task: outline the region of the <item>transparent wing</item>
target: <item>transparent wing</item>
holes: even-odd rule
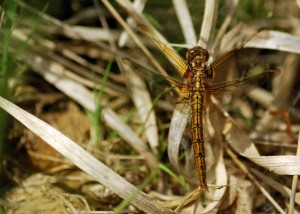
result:
[[[207,89],[209,93],[213,94],[216,92],[226,91],[230,91],[235,90],[242,85],[244,85],[250,87],[251,85],[255,85],[256,83],[262,81],[260,80],[265,80],[272,77],[273,75],[281,73],[279,69],[269,69],[268,71],[261,73],[257,74],[253,76],[243,78],[230,81],[223,82],[217,83],[211,84],[213,85],[208,85],[208,87]]]
[[[188,66],[185,60],[174,50],[170,48],[163,44],[159,43],[157,45],[167,58],[180,74],[182,77],[188,69]]]
[[[226,104],[230,102],[231,98],[238,96],[243,93],[248,92],[253,89],[259,87],[270,89],[272,77],[277,74],[280,73],[280,69],[271,69],[269,64],[272,64],[273,58],[271,57],[275,56],[269,54],[273,52],[263,50],[246,48],[248,49],[234,49],[217,58],[208,68],[208,72],[212,77],[208,80],[207,93],[215,95],[217,99],[221,101],[221,103]]]
[[[139,27],[143,33],[144,32],[153,42],[161,51],[176,69],[180,74],[182,77],[186,71],[187,71],[188,67],[185,60],[170,46],[168,46],[162,42],[161,41],[166,39],[158,39],[162,37],[160,35],[156,35],[150,28],[144,25],[139,25]]]
[[[166,87],[171,86],[177,93],[180,97],[183,96],[187,96],[184,94],[189,93],[189,89],[187,84],[184,82],[171,77],[166,76],[149,68],[145,66],[135,62],[132,60],[128,58],[123,58],[123,62],[130,66],[134,66],[135,67],[134,71],[140,76],[144,79],[152,82],[156,82],[156,85],[160,86],[164,86]]]
[[[236,48],[216,58],[216,60],[207,68],[209,73],[212,77],[210,81],[212,83],[216,83],[228,81],[236,79],[242,79],[253,74],[248,73],[254,70],[251,68],[260,68],[260,72],[267,72],[268,74],[269,69],[269,65],[271,61],[270,50],[269,52],[264,50],[249,48]],[[263,74],[260,78],[261,79],[263,78]]]

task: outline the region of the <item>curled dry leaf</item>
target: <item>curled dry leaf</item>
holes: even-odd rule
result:
[[[168,139],[168,154],[169,160],[178,172],[180,172],[179,159],[178,161],[179,155],[179,151],[181,140],[187,124],[188,120],[188,114],[189,110],[188,109],[184,109],[185,112],[181,112],[176,109],[173,113],[172,119],[171,121]]]

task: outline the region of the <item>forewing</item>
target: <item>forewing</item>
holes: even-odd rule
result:
[[[223,91],[231,91],[236,90],[241,87],[239,86],[252,87],[250,86],[255,87],[255,86],[257,82],[261,82],[261,80],[265,80],[270,78],[274,75],[280,73],[280,70],[278,69],[269,69],[268,71],[261,73],[257,74],[253,76],[243,78],[230,81],[222,82],[210,85],[209,84],[207,89],[210,94],[217,94]]]
[[[236,48],[216,58],[216,59],[208,68],[208,73],[212,73],[212,77],[210,81],[212,83],[216,83],[228,81],[236,79],[240,79],[249,76],[249,71],[255,67],[260,66],[263,72],[268,72],[269,68],[270,58],[271,60],[270,54],[265,54],[269,52],[264,52],[264,50],[249,48]]]
[[[165,39],[158,39],[161,38],[160,35],[156,35],[151,29],[146,26],[142,25],[139,26],[139,27],[143,33],[144,32],[153,42],[161,51],[176,69],[180,74],[182,77],[188,68],[188,66],[186,62],[172,47],[167,45],[161,41]]]
[[[216,95],[219,100],[226,100],[225,103],[229,103],[229,98],[240,93],[249,91],[257,87],[270,88],[271,79],[274,74],[280,73],[280,69],[270,69],[270,63],[272,66],[273,56],[275,55],[270,55],[271,52],[257,49],[235,49],[217,58],[208,68],[208,72],[213,72],[213,76],[209,81],[207,92]]]
[[[147,81],[151,82],[155,82],[157,86],[170,87],[170,86],[176,91],[179,96],[186,96],[183,94],[188,93],[188,87],[186,83],[182,81],[164,75],[149,68],[145,66],[135,62],[132,60],[128,58],[123,58],[123,62],[131,66],[135,66],[134,70],[137,74]]]
[[[159,43],[157,45],[167,58],[180,74],[182,76],[184,75],[188,68],[188,66],[185,60],[174,50],[163,44]]]

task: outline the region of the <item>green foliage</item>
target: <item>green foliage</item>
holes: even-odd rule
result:
[[[92,125],[93,133],[95,138],[97,142],[96,144],[99,145],[99,142],[101,142],[103,138],[103,132],[102,127],[101,120],[100,120],[103,108],[101,103],[104,95],[104,92],[112,65],[112,61],[109,61],[108,65],[106,67],[101,84],[101,87],[98,94],[96,102],[96,108],[95,112],[88,112],[88,116]]]
[[[253,0],[243,0],[245,1],[241,1],[239,5],[239,9],[237,11],[237,20],[246,21],[254,21],[254,20],[267,18],[267,12],[265,7],[264,6],[265,2],[261,0],[251,1]]]
[[[159,163],[158,166],[159,170],[160,169],[169,175],[174,179],[187,191],[189,191],[189,187],[187,183],[185,181],[184,177],[180,175],[179,176],[175,174],[172,170],[168,168],[165,164]]]
[[[11,40],[11,36],[13,29],[13,24],[16,11],[18,2],[18,0],[6,0],[5,2],[4,0],[3,8],[5,12],[6,20],[6,21],[3,27],[3,36],[1,46],[2,51],[1,55],[0,74],[0,96],[7,98],[9,97],[9,80],[13,73],[13,72],[14,71],[9,69],[10,62],[12,61],[12,57],[9,54],[9,48]],[[2,157],[3,153],[4,144],[4,140],[6,136],[7,132],[7,113],[0,109],[0,157]]]

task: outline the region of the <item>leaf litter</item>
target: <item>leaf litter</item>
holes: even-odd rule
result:
[[[105,28],[84,26],[85,16],[81,15],[81,20],[70,25],[42,12],[35,13],[38,18],[49,23],[47,27],[38,24],[32,38],[27,27],[32,25],[32,20],[22,20],[16,17],[16,26],[12,34],[11,53],[16,55],[19,62],[40,75],[36,81],[45,83],[30,86],[39,90],[32,99],[25,98],[33,95],[32,90],[26,90],[26,83],[18,86],[15,100],[19,100],[18,105],[42,119],[71,138],[73,142],[23,112],[18,114],[19,109],[10,113],[51,146],[47,148],[42,141],[26,129],[18,133],[10,133],[17,145],[14,155],[20,157],[27,166],[22,169],[17,161],[6,160],[6,172],[9,179],[19,184],[6,193],[6,197],[2,204],[6,209],[17,213],[21,210],[39,211],[38,207],[31,206],[36,203],[49,204],[47,210],[55,212],[74,212],[94,210],[112,211],[124,199],[126,203],[124,212],[173,213],[189,213],[193,210],[198,213],[233,212],[238,213],[299,211],[298,188],[296,180],[292,186],[292,179],[299,175],[300,160],[296,153],[295,147],[283,147],[292,143],[285,131],[287,126],[295,139],[299,132],[299,108],[297,108],[297,75],[299,60],[300,41],[294,21],[295,17],[285,17],[280,20],[272,19],[272,23],[276,27],[260,31],[253,39],[246,43],[246,47],[270,49],[286,53],[276,58],[282,73],[272,83],[272,91],[259,88],[249,91],[246,102],[251,100],[257,104],[254,108],[250,103],[252,125],[247,125],[247,117],[230,117],[222,107],[212,113],[207,121],[206,145],[208,166],[209,193],[202,195],[198,192],[190,151],[181,139],[189,140],[186,115],[176,110],[174,114],[168,109],[161,108],[164,100],[157,100],[157,106],[152,105],[149,93],[139,80],[130,79],[140,85],[133,92],[127,89],[128,80],[117,64],[114,65],[106,85],[102,102],[103,137],[98,148],[90,145],[90,125],[87,121],[86,111],[95,111],[95,97],[101,86],[102,73],[110,59],[129,57],[148,63],[161,73],[165,70],[157,61],[155,51],[148,51],[149,38],[140,36],[134,26],[145,25],[153,30],[166,45],[179,39],[170,36],[179,32],[158,32],[140,11],[143,7],[136,10],[130,1],[118,1],[118,8],[103,0],[100,9],[108,8],[105,18],[122,15],[114,20],[120,22],[124,16],[132,18],[133,27],[124,23],[108,32]],[[185,6],[185,15],[181,16],[178,4],[169,15],[176,21],[176,16],[180,18],[181,27],[186,32],[201,32],[198,41],[212,53],[212,58],[235,47],[255,33],[259,24],[238,21],[233,12],[229,13],[223,24],[217,23],[219,11],[215,5],[206,4],[204,8],[196,17],[204,17],[202,22],[206,27],[196,29],[190,21],[195,19]],[[163,163],[180,175],[190,175],[186,179],[190,189],[187,191],[169,176],[157,169],[157,163]],[[123,48],[114,49],[106,42],[111,39],[117,42],[118,36],[124,33],[124,28],[129,35]],[[269,114],[277,107],[292,114],[290,124]],[[187,45],[195,40],[193,34],[182,34]],[[242,116],[250,111],[248,105],[235,104],[246,109],[240,110]],[[9,106],[8,112],[15,108],[1,99],[1,107]],[[26,3],[20,3],[21,7],[34,13]],[[62,100],[60,96],[51,98],[52,92],[64,94]],[[18,49],[22,44],[26,46],[26,51],[18,53]],[[279,5],[272,11],[275,18],[279,10]],[[23,182],[31,182],[37,184],[32,188]],[[141,188],[141,184],[148,178],[154,177]],[[24,197],[21,189],[25,186],[27,193]],[[271,210],[266,211],[269,203],[273,204]],[[191,6],[189,1],[182,1],[184,5]],[[75,142],[88,151],[82,150],[76,146]],[[292,15],[296,8],[289,6]],[[214,40],[214,31],[220,32]],[[236,11],[242,10],[235,3]],[[164,33],[168,34],[168,40],[163,37]],[[282,22],[288,23],[284,29]],[[16,132],[20,126],[14,125]],[[47,99],[37,98],[36,94]],[[131,42],[134,35],[136,42]],[[183,25],[185,19],[189,24]],[[168,149],[164,146],[168,141]]]

